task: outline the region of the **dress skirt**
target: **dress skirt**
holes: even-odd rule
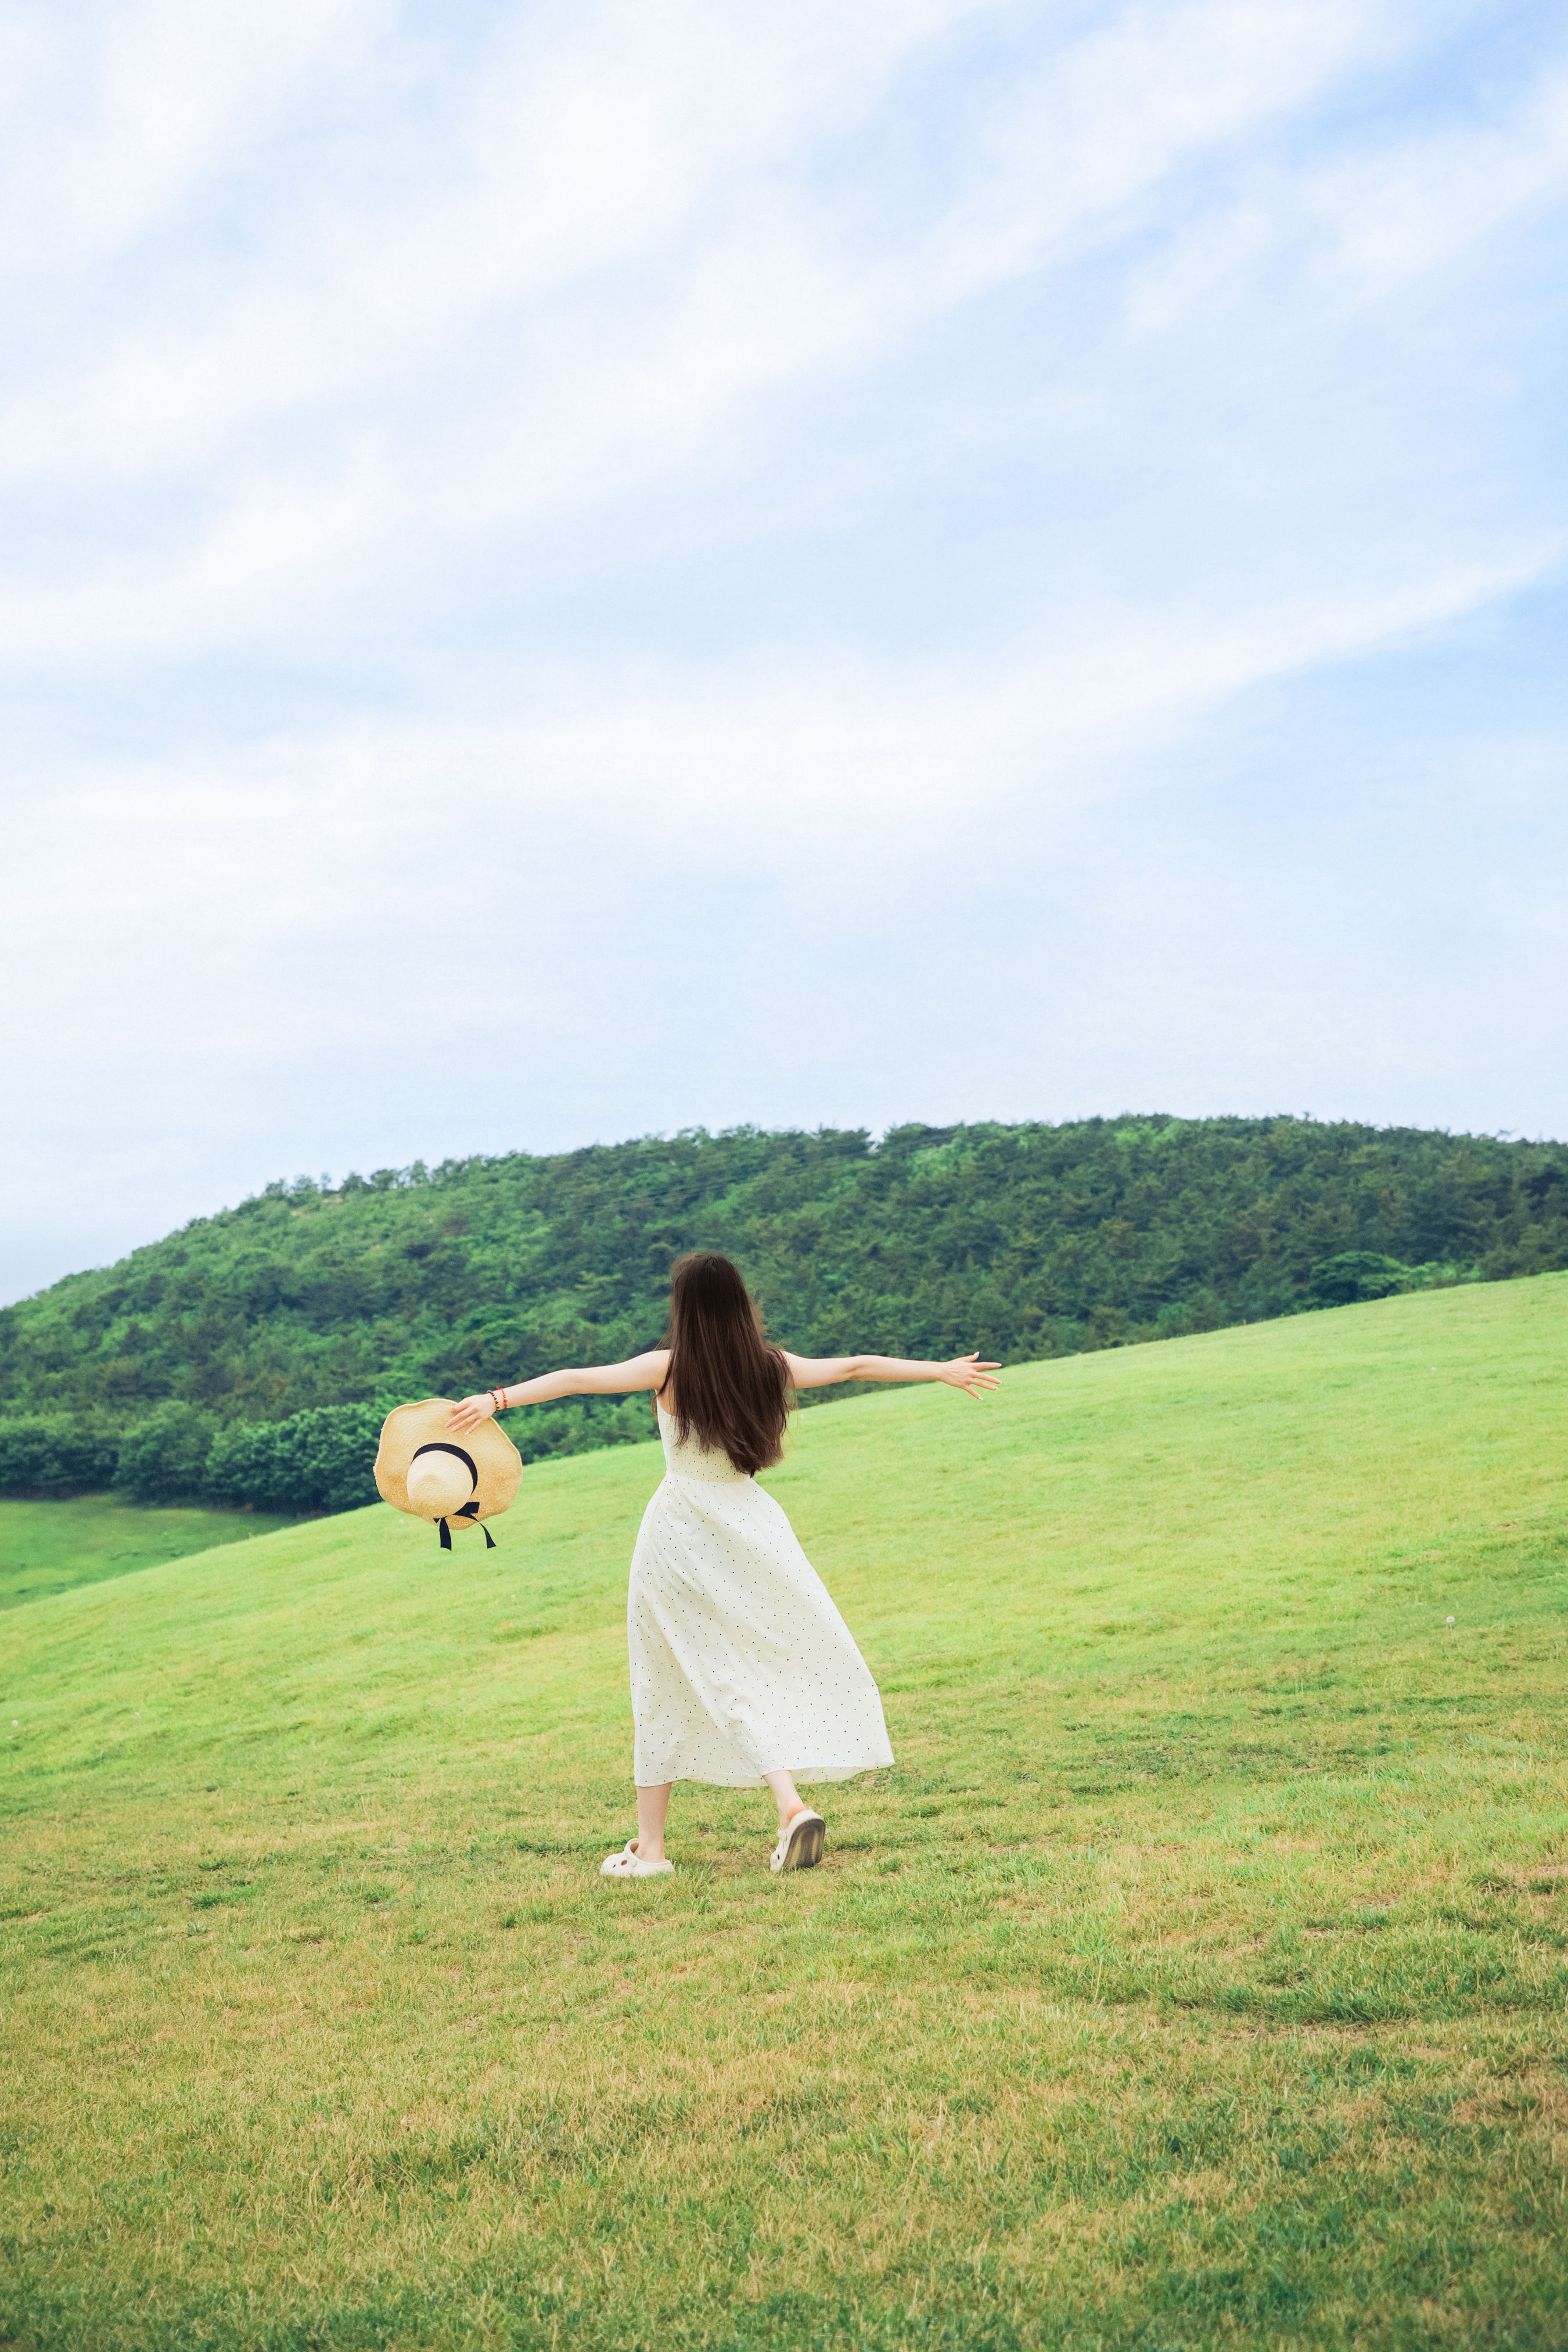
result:
[[[774,1498],[724,1462],[718,1475],[668,1475],[648,1503],[635,1548],[628,1592],[628,1642],[635,1728],[634,1780],[640,1787],[687,1779],[725,1786],[756,1785],[769,1770],[785,1769],[800,1782],[834,1781],[893,1763],[879,1693],[848,1629]],[[668,1456],[698,1455],[700,1449],[671,1444],[672,1431],[660,1416]]]

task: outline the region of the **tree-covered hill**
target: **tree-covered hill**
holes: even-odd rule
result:
[[[1435,1280],[1492,1279],[1568,1267],[1568,1148],[1298,1119],[1124,1118],[1059,1125],[901,1128],[874,1144],[864,1131],[691,1133],[536,1158],[519,1153],[318,1183],[300,1178],[142,1249],[113,1268],[74,1276],[0,1315],[0,1489],[37,1492],[115,1483],[146,1497],[194,1493],[282,1507],[360,1500],[365,1486],[364,1435],[388,1403],[431,1391],[458,1393],[563,1362],[612,1360],[658,1339],[670,1260],[692,1245],[731,1251],[762,1296],[774,1333],[798,1350],[949,1354],[976,1346],[1007,1362],[1255,1320]],[[513,1419],[512,1433],[529,1455],[647,1433],[647,1405],[642,1400],[559,1407]]]

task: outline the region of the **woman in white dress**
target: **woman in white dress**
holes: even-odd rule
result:
[[[769,1788],[778,1803],[778,1840],[770,1862],[775,1873],[812,1866],[821,1859],[823,1817],[801,1800],[796,1784],[839,1780],[893,1762],[878,1688],[839,1612],[805,1555],[780,1505],[753,1481],[781,1458],[791,1391],[849,1381],[941,1381],[975,1396],[996,1386],[996,1366],[971,1355],[943,1363],[867,1356],[809,1360],[771,1345],[740,1273],[723,1255],[700,1252],[674,1266],[667,1345],[615,1366],[554,1372],[462,1401],[447,1423],[458,1435],[497,1412],[577,1394],[654,1391],[668,1472],[646,1510],[631,1563],[628,1622],[638,1833],[601,1865],[605,1876],[634,1878],[669,1873],[663,1840],[671,1787],[677,1780]]]

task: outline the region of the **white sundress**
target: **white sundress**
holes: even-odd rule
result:
[[[628,1590],[628,1643],[635,1729],[634,1780],[639,1787],[688,1779],[726,1786],[757,1785],[771,1769],[786,1769],[798,1782],[837,1781],[893,1762],[878,1687],[833,1600],[808,1561],[781,1506],[722,1453],[677,1440],[675,1422],[658,1409],[668,1471],[645,1511],[634,1552]]]

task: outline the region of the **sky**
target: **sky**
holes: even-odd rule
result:
[[[0,729],[5,887],[1,1299],[12,1299],[287,1178],[723,1127],[1277,1112],[1563,1138],[1568,774],[1568,21],[1558,7],[1476,0],[1140,0],[1140,5],[796,0],[789,6],[172,0],[57,7],[0,5]]]

